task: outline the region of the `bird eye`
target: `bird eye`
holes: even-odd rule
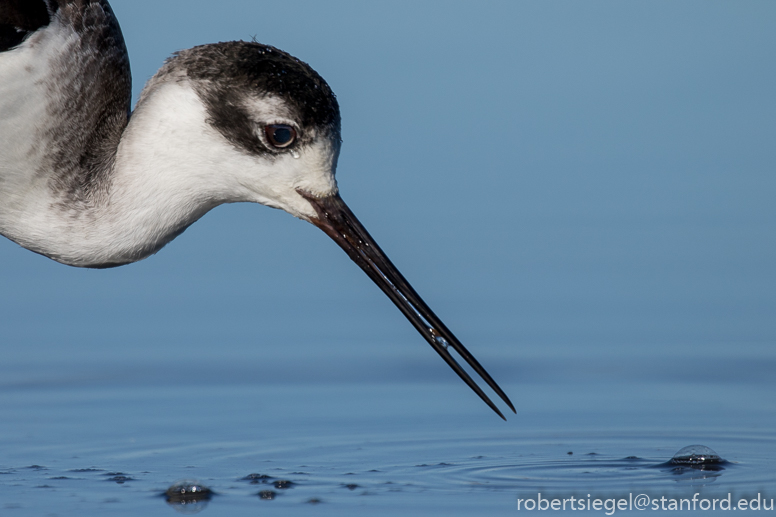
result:
[[[265,126],[264,130],[268,141],[274,148],[285,148],[291,145],[296,139],[297,135],[296,131],[292,126],[283,124],[273,124]]]

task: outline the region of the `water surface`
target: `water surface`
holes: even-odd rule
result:
[[[526,360],[522,367],[533,374],[504,383],[520,412],[503,423],[433,360],[421,365],[436,373],[428,380],[400,380],[396,366],[376,361],[362,369],[382,370],[386,380],[364,381],[361,375],[321,374],[318,379],[304,382],[305,363],[288,379],[248,380],[259,368],[181,362],[154,369],[102,364],[99,370],[74,366],[55,382],[21,382],[33,372],[21,372],[17,381],[2,385],[0,434],[5,450],[0,469],[0,499],[5,510],[20,515],[60,514],[169,515],[182,510],[224,515],[246,515],[271,511],[279,514],[388,515],[410,512],[432,515],[514,514],[518,497],[627,497],[630,493],[672,498],[744,496],[760,493],[774,498],[776,453],[773,354],[768,347],[748,347],[761,369],[737,354],[711,353],[688,374],[642,359],[612,359],[605,348],[586,360],[560,357]],[[721,470],[679,469],[664,465],[680,448],[698,443],[711,447],[727,461]],[[209,502],[179,506],[168,504],[163,494],[174,481],[195,479],[215,492]],[[670,364],[686,365],[693,360],[679,346],[663,349]],[[505,357],[495,376],[509,366]]]

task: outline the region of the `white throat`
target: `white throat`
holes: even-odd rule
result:
[[[127,122],[129,74],[123,43],[107,50],[85,46],[84,36],[64,19],[64,9],[59,10],[48,26],[36,32],[17,48],[0,54],[0,233],[29,249],[69,265],[87,267],[116,266],[149,257],[218,204],[245,201],[265,204],[308,220],[317,214],[299,190],[321,197],[338,192],[334,174],[339,148],[338,136],[316,135],[316,128],[306,128],[306,138],[296,152],[252,152],[233,143],[212,124],[212,114],[195,87],[202,87],[172,58],[145,87],[136,109]],[[294,116],[281,99],[244,86],[245,111],[258,136],[276,118]],[[107,16],[99,3],[88,9]],[[92,29],[100,34],[107,27],[98,23]],[[100,82],[83,79],[98,74]]]
[[[39,182],[26,191],[26,199],[16,205],[14,217],[7,217],[3,233],[25,247],[69,265],[88,267],[112,266],[136,261],[153,254],[219,203],[256,202],[286,210],[298,217],[308,219],[316,214],[311,206],[295,192],[296,187],[322,194],[337,192],[332,172],[336,158],[332,150],[320,149],[297,158],[287,154],[279,157],[269,167],[258,158],[236,149],[207,122],[207,113],[199,97],[187,79],[153,84],[152,91],[144,93],[124,132],[115,157],[107,196],[98,203],[90,206],[64,204],[45,182]],[[293,168],[306,171],[297,178],[288,178]]]

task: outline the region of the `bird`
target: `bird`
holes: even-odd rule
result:
[[[330,86],[310,65],[273,46],[249,40],[205,44],[174,53],[144,87],[133,110],[131,106],[131,74],[127,50],[118,21],[107,0],[0,0],[0,233],[22,247],[66,265],[87,268],[109,268],[135,262],[153,255],[210,210],[223,203],[252,202],[282,210],[314,225],[330,236],[388,297],[457,375],[502,419],[506,417],[452,355],[453,349],[514,413],[514,405],[490,375],[418,295],[341,198],[335,174],[342,143],[339,103]]]

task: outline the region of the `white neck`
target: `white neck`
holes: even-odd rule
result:
[[[71,266],[106,267],[137,261],[154,253],[218,204],[245,201],[265,204],[308,220],[317,213],[300,191],[322,197],[338,192],[334,175],[339,148],[338,137],[306,127],[308,140],[298,153],[255,153],[234,143],[209,122],[210,114],[186,72],[170,60],[145,87],[134,113],[127,122],[130,73],[123,44],[107,50],[86,47],[84,37],[63,19],[62,8],[49,26],[36,32],[16,49],[0,54],[0,233],[29,249]],[[268,121],[289,120],[292,112],[280,98],[249,90],[244,93],[245,107],[259,134]],[[89,5],[101,13],[100,4]],[[95,24],[97,33],[106,26]]]
[[[253,166],[251,156],[236,152],[206,121],[205,109],[197,95],[186,80],[155,85],[153,91],[144,95],[124,132],[116,154],[106,195],[95,198],[93,204],[64,205],[47,182],[37,182],[24,189],[15,188],[17,199],[12,213],[4,214],[2,232],[23,246],[69,265],[89,267],[112,266],[139,260],[153,254],[208,211],[223,202],[258,201],[250,191],[240,185],[239,175],[231,171],[248,170]],[[21,191],[25,199],[18,199]]]

